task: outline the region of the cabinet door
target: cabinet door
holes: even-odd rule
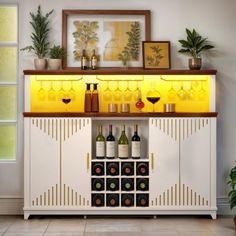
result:
[[[62,201],[64,206],[69,206],[75,208],[86,207],[90,206],[90,197],[91,185],[90,180],[91,172],[90,168],[91,146],[91,118],[68,118],[64,119],[61,119],[62,125],[62,136],[61,155],[62,160],[61,167]]]
[[[150,206],[153,207],[160,208],[178,205],[179,201],[179,139],[180,135],[179,130],[179,123],[178,119],[174,118],[149,118],[149,143],[150,165]]]
[[[58,204],[60,176],[60,136],[59,123],[58,119],[54,118],[30,118],[30,129],[29,133],[30,147],[29,163],[30,173],[30,204],[32,208],[49,207],[55,206]]]
[[[182,118],[181,121],[181,129],[180,152],[180,160],[181,186],[183,198],[182,205],[186,206],[199,207],[209,206],[210,194],[210,187],[211,165],[211,133],[210,124],[211,120],[208,118]]]

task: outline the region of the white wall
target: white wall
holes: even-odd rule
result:
[[[179,45],[178,40],[185,37],[185,28],[194,28],[204,36],[207,36],[214,44],[216,48],[208,57],[204,57],[204,68],[218,69],[217,78],[217,101],[218,121],[217,162],[218,166],[217,171],[217,197],[224,200],[227,194],[226,180],[229,170],[234,164],[236,152],[236,127],[235,123],[236,111],[236,30],[235,24],[236,20],[236,0],[146,0],[144,1],[138,0],[48,0],[19,0],[20,25],[19,41],[21,47],[30,44],[30,34],[31,30],[29,22],[29,12],[36,10],[38,4],[40,4],[44,12],[54,9],[54,14],[51,18],[52,26],[51,40],[55,43],[61,43],[61,15],[62,9],[146,9],[151,10],[151,21],[152,25],[151,30],[152,40],[171,40],[171,50],[172,68],[187,68],[187,57],[178,53]],[[33,59],[32,55],[20,52],[20,56],[19,77],[22,81],[22,70],[25,69],[33,68]],[[22,178],[20,188],[15,188],[15,195],[23,195],[23,180]],[[10,0],[0,0],[0,2],[10,2]],[[21,154],[18,161],[23,162]],[[22,168],[19,172],[23,172]]]

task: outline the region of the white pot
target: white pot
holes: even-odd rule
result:
[[[61,59],[48,59],[48,69],[51,70],[60,70],[61,69],[62,61]]]
[[[42,70],[46,69],[47,64],[47,60],[46,59],[42,59],[36,58],[34,60],[34,65],[36,70]]]

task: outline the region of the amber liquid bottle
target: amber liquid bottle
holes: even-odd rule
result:
[[[91,102],[92,99],[90,87],[91,84],[89,83],[87,83],[86,86],[85,96],[84,109],[85,112],[90,112],[92,111]]]
[[[85,50],[82,51],[81,62],[81,70],[85,70],[88,69],[88,59],[86,55]]]
[[[91,107],[91,111],[94,112],[99,112],[99,100],[97,86],[98,84],[94,83],[96,84],[93,84],[93,87],[94,89],[92,93]]]

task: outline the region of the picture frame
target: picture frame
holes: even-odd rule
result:
[[[62,46],[66,52],[66,56],[63,60],[63,69],[69,69],[77,67],[80,67],[80,57],[83,49],[85,49],[89,58],[94,48],[99,59],[99,67],[122,67],[122,58],[125,59],[127,50],[129,54],[129,67],[142,67],[142,41],[146,41],[151,40],[151,31],[150,10],[62,10]]]
[[[143,68],[146,69],[170,69],[171,67],[170,45],[170,41],[143,41],[142,45],[143,51]]]

